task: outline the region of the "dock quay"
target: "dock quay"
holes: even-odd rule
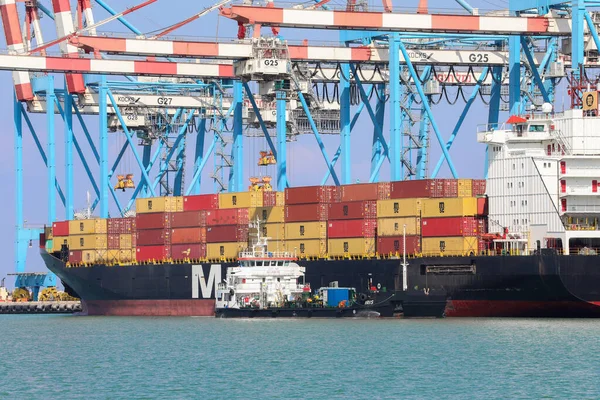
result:
[[[68,314],[82,311],[81,301],[38,301],[36,302],[32,301],[30,302],[0,302],[0,314]]]

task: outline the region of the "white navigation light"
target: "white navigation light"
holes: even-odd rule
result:
[[[542,112],[547,114],[552,112],[553,110],[553,105],[551,103],[547,103],[547,102],[542,105]]]

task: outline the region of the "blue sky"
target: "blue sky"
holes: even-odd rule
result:
[[[0,90],[5,94],[0,111],[0,118],[4,121],[6,143],[4,156],[0,160],[0,175],[5,186],[4,195],[0,197],[0,209],[4,210],[4,221],[0,226],[0,240],[6,247],[4,262],[0,264],[0,279],[14,270],[15,209],[14,150],[14,134],[12,126],[12,78],[9,72],[0,72]],[[46,223],[48,194],[45,168],[29,132],[24,132],[25,219],[31,226],[40,226]],[[484,147],[476,142],[476,126],[487,122],[487,108],[477,99],[466,119],[451,152],[456,169],[461,177],[480,178],[483,173]],[[314,137],[307,135],[288,145],[288,176],[292,185],[320,184],[327,167],[321,156]],[[172,1],[161,0],[129,16],[128,20],[143,32],[155,31],[179,21],[209,5],[211,1]],[[370,174],[370,146],[373,130],[366,110],[361,116],[352,134],[352,174],[354,180],[367,181]],[[236,22],[223,18],[214,12],[173,33],[173,37],[199,36],[208,40],[221,40],[235,37],[237,30]],[[441,104],[434,107],[434,113],[444,139],[448,138],[463,108],[460,102],[455,106]],[[245,139],[245,174],[259,174],[256,164],[259,151],[267,148],[265,139]],[[75,166],[75,208],[80,209],[86,205],[86,192],[92,190],[80,162],[76,159]],[[338,40],[334,31],[282,30],[282,35],[289,40],[307,39],[314,42]],[[58,116],[55,120],[56,138],[57,176],[60,183],[64,182],[64,170],[60,164],[63,157],[63,124]],[[31,272],[45,270],[34,243],[28,254],[27,270]],[[507,7],[507,0],[472,0],[470,4],[483,10]],[[430,0],[431,10],[460,11],[460,7],[450,0]],[[45,147],[46,120],[44,116],[33,115],[32,120],[41,141]],[[439,145],[433,135],[430,156],[430,171],[434,167],[441,153]],[[324,140],[328,154],[331,159],[339,143],[338,136],[326,136]],[[55,37],[50,18],[41,19],[46,41]],[[139,175],[134,158],[130,155],[127,159],[125,168],[116,172],[134,172],[139,182]],[[127,32],[119,22],[112,22],[100,29],[105,32]],[[110,149],[113,158],[124,138],[111,134]],[[419,0],[393,2],[396,9],[415,8]],[[90,117],[85,120],[93,136],[97,136],[98,119]],[[117,11],[142,2],[128,1],[110,3]],[[208,178],[210,167],[204,173],[203,192],[211,192],[213,186]],[[109,15],[95,4],[93,10],[97,21],[104,19]],[[84,144],[85,152],[94,171],[98,169],[88,146]],[[389,179],[389,168],[384,164],[381,175],[382,180]],[[78,124],[74,132],[82,144],[85,140]],[[445,164],[440,173],[441,178],[451,176]],[[61,204],[57,209],[57,218],[64,218],[64,211]],[[56,76],[57,87],[62,81],[62,76]],[[388,126],[387,121],[383,129],[387,137]],[[275,170],[271,169],[266,173],[275,176]],[[51,9],[49,0],[42,2]],[[335,6],[342,3],[331,1]],[[12,285],[12,280],[7,280],[7,284]],[[1,48],[7,48],[4,41]]]

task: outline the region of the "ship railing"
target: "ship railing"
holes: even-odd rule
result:
[[[481,124],[477,125],[477,133],[483,133],[496,131],[500,131],[507,130],[505,125],[507,124],[504,123],[500,124]]]
[[[273,251],[248,251],[239,253],[239,258],[294,258],[296,257],[295,253],[291,252]]]

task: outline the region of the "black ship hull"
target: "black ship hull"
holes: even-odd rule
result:
[[[407,270],[408,293],[416,294],[415,301],[407,304],[403,311],[407,316],[419,316],[426,307],[417,306],[420,301],[448,296],[445,312],[446,317],[600,317],[600,258],[592,256],[559,256],[549,250],[538,255],[522,256],[410,258]],[[73,267],[69,268],[59,258],[42,251],[42,255],[48,268],[83,300],[84,312],[95,315],[214,315],[214,296],[217,284],[225,277],[227,268],[236,265],[232,263],[171,264],[167,263],[146,265]],[[401,260],[394,259],[304,260],[298,263],[306,268],[305,280],[315,289],[335,281],[344,287],[355,287],[359,293],[363,292],[376,297],[378,302],[389,301],[395,297],[395,293],[404,291]],[[431,310],[435,309],[436,301],[432,301]]]

